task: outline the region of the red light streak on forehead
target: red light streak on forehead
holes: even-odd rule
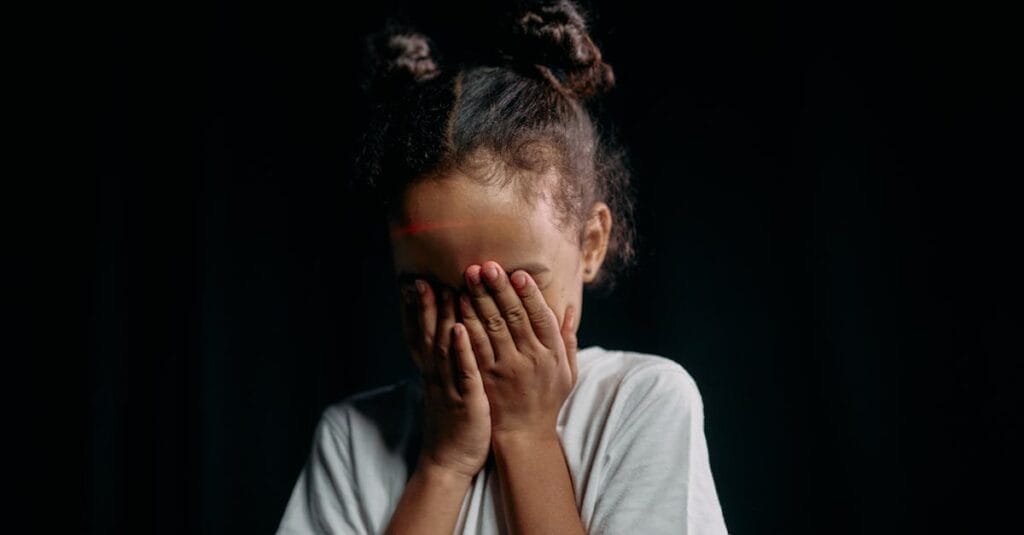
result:
[[[442,229],[459,228],[474,226],[479,226],[485,224],[495,224],[499,221],[495,219],[461,219],[459,220],[453,220],[437,223],[438,222],[424,223],[413,223],[406,225],[393,227],[391,231],[391,237],[396,238],[418,234],[429,231]]]

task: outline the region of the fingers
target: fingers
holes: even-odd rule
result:
[[[486,329],[478,316],[469,296],[465,294],[460,294],[460,308],[464,326],[467,332],[467,338],[477,360],[482,367],[489,368],[493,366],[495,362],[495,355]]]
[[[459,393],[463,396],[475,394],[483,391],[483,386],[477,363],[465,324],[456,323],[453,329],[453,344],[456,356],[457,372],[453,380]]]
[[[494,352],[494,357],[497,361],[502,354],[510,355],[515,354],[518,350],[506,318],[484,284],[480,266],[472,265],[466,271],[465,276],[470,295],[470,299],[476,312],[476,315],[484,329]],[[520,312],[516,320],[520,325],[526,322],[525,311],[520,307]],[[499,282],[503,276],[508,287],[508,281],[502,270],[498,278]]]
[[[403,293],[403,302],[406,308],[402,318],[408,324],[407,341],[415,349],[414,359],[426,381],[444,390],[448,396],[458,399],[464,385],[460,385],[479,375],[475,360],[470,368],[466,363],[457,361],[465,355],[457,355],[459,349],[455,331],[455,305],[452,292],[446,288],[436,292],[430,284],[418,279],[416,285],[417,298],[408,290]],[[468,339],[464,325],[462,339]],[[473,359],[472,349],[469,349],[469,358]]]
[[[572,305],[569,305],[566,310],[560,334],[566,349],[567,358],[572,374],[572,382],[575,385],[578,374],[578,367],[577,356],[578,342],[575,325],[575,311]]]
[[[559,331],[558,320],[555,314],[548,305],[532,277],[526,272],[518,269],[511,277],[511,285],[526,311],[533,334],[547,349],[556,349],[563,341]]]
[[[445,288],[440,291],[440,303],[438,307],[437,324],[437,336],[434,341],[434,351],[432,356],[435,361],[437,375],[441,385],[449,394],[458,397],[458,393],[453,380],[453,355],[451,350],[453,335],[452,330],[456,321],[453,296],[451,289]]]
[[[418,317],[420,338],[415,346],[420,348],[421,354],[425,358],[432,353],[434,338],[436,327],[436,317],[437,313],[433,290],[429,284],[421,280],[416,280],[415,283],[419,296],[419,300],[420,308]]]
[[[422,374],[424,368],[422,360],[420,326],[419,317],[421,308],[417,290],[405,286],[400,289],[401,307],[402,330],[406,344],[411,349],[413,361]]]
[[[522,300],[511,283],[508,275],[500,265],[492,261],[483,263],[482,272],[486,283],[497,306],[505,320],[506,325],[512,336],[514,343],[521,351],[537,347],[539,341],[531,323],[531,319]]]
[[[501,266],[495,262],[489,261],[482,266],[483,278],[488,286],[508,329],[511,333],[516,344],[519,349],[526,348],[521,342],[535,341],[536,337],[531,326],[529,317],[522,301],[512,286],[507,274]]]

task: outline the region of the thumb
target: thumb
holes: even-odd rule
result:
[[[575,317],[574,307],[570,304],[566,310],[561,331],[561,335],[565,346],[568,361],[572,374],[572,383],[575,385],[578,373],[577,368],[577,346],[578,342],[576,334]]]

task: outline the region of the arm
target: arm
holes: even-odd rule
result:
[[[407,298],[407,334],[410,346],[415,347],[414,358],[423,375],[423,406],[424,440],[417,464],[392,515],[386,533],[392,535],[415,533],[428,534],[449,534],[454,531],[462,504],[474,476],[482,467],[489,452],[490,430],[489,407],[464,326],[455,323],[455,311],[452,293],[445,288],[436,306],[430,286],[417,281],[420,298],[418,304]]]
[[[487,401],[465,332],[462,328],[454,328],[454,305],[450,295],[442,295],[441,303],[435,303],[433,290],[427,284],[417,284],[419,297],[403,291],[403,328],[415,362],[423,375],[423,441],[419,459],[391,516],[386,534],[414,533],[449,534],[453,532],[462,503],[474,476],[485,463],[490,446],[490,425]],[[317,427],[313,450],[294,490],[278,530],[279,535],[294,533],[340,533],[357,535],[380,532],[379,518],[365,508],[353,468],[359,464],[351,453],[352,426],[348,404],[328,407]]]
[[[367,517],[361,505],[361,495],[352,477],[352,463],[347,445],[349,430],[344,408],[332,407],[326,410],[316,429],[312,452],[297,482],[277,532],[281,535],[296,533],[330,533],[367,534],[375,532],[365,521]],[[439,466],[422,458],[407,483],[385,534],[394,535],[411,533],[434,534],[449,534],[453,532],[461,505],[473,478]]]
[[[584,530],[577,509],[572,481],[556,429],[557,416],[575,381],[577,338],[570,304],[561,321],[547,303],[532,277],[520,269],[508,277],[499,264],[487,261],[484,267],[471,266],[466,274],[470,296],[461,301],[463,319],[472,340],[491,410],[492,427],[491,444],[501,485],[507,526],[514,534],[583,534]]]
[[[571,477],[557,433],[553,429],[550,434],[539,436],[512,433],[495,436],[492,441],[496,464],[506,510],[506,522],[512,533],[544,534],[548,533],[561,535],[584,534],[584,530],[576,504]]]
[[[428,534],[453,533],[462,502],[470,486],[471,477],[438,467],[421,461],[410,478],[385,533],[391,535],[418,533]]]

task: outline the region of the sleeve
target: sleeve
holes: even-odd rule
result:
[[[652,534],[718,535],[728,533],[721,510],[711,471],[704,430],[702,397],[692,378],[681,366],[654,366],[640,370],[623,380],[620,392],[621,416],[605,450],[601,493],[595,505],[589,534],[645,533]]]
[[[370,534],[358,497],[359,493],[352,476],[352,462],[349,442],[350,426],[346,411],[340,406],[332,406],[324,411],[315,429],[312,450],[294,488],[277,531],[278,535],[343,533],[348,534]]]

